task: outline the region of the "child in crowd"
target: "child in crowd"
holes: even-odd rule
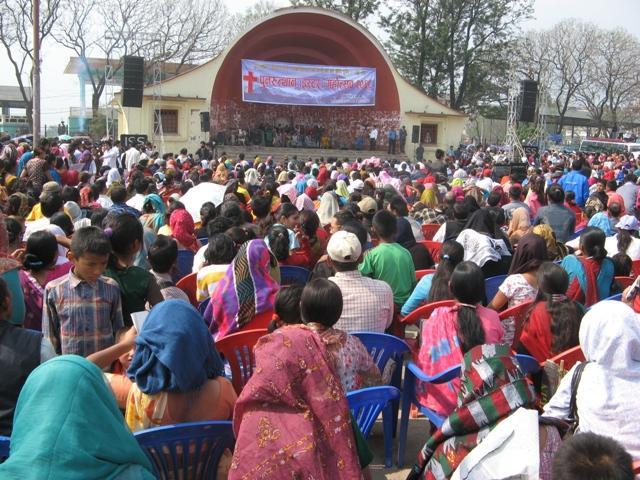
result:
[[[310,268],[310,259],[311,253],[308,240],[306,237],[301,241],[302,248],[290,249],[291,244],[287,230],[284,226],[276,224],[271,227],[267,236],[266,241],[270,249],[277,259],[280,265],[295,266],[306,268]]]
[[[271,333],[277,329],[285,325],[293,325],[302,323],[300,311],[300,302],[303,289],[303,285],[295,284],[281,287],[276,296],[274,303],[274,312],[273,319],[268,327],[269,333]]]
[[[200,303],[211,296],[217,284],[224,276],[236,253],[235,244],[232,238],[228,234],[220,233],[210,237],[205,256],[206,265],[197,272],[197,283],[196,298]]]
[[[111,251],[111,244],[106,234],[96,227],[86,227],[78,230],[73,237],[69,254],[73,267],[69,274],[51,282],[45,287],[42,326],[43,334],[51,341],[57,354],[74,354],[85,356],[113,345],[116,333],[123,325],[120,291],[117,283],[110,279],[102,276],[106,269]]]
[[[189,298],[185,292],[175,286],[171,273],[176,269],[176,265],[178,254],[178,247],[177,243],[173,238],[163,235],[159,235],[149,249],[148,256],[148,260],[152,268],[151,272],[156,281],[164,299],[180,299],[189,302]]]

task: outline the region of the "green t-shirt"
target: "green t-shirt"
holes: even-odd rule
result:
[[[149,286],[152,274],[148,271],[140,267],[132,266],[125,269],[117,269],[110,267],[105,271],[104,275],[111,278],[117,282],[120,288],[122,304],[123,319],[126,327],[132,325],[131,314],[136,312],[145,311]]]
[[[393,292],[394,302],[397,306],[402,306],[410,296],[416,282],[415,273],[415,269],[411,255],[407,250],[397,243],[382,243],[365,255],[364,260],[358,267],[362,275],[381,280],[386,282],[391,288]]]

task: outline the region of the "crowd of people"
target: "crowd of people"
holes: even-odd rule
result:
[[[11,436],[11,454],[0,466],[0,478],[155,478],[151,465],[131,433],[163,425],[210,420],[232,420],[237,443],[218,478],[370,478],[371,450],[349,413],[346,392],[388,383],[393,371],[380,371],[354,331],[407,335],[402,319],[423,304],[452,299],[419,323],[411,357],[428,376],[461,364],[461,377],[440,385],[417,383],[419,402],[446,419],[441,427],[423,430],[425,441],[408,478],[634,479],[632,461],[640,461],[640,414],[633,393],[640,385],[640,282],[621,284],[639,257],[640,163],[623,154],[593,155],[547,152],[531,162],[525,178],[495,176],[496,153],[480,146],[467,156],[439,150],[435,159],[417,163],[359,159],[214,157],[205,144],[195,152],[158,154],[150,145],[124,147],[106,140],[101,146],[43,140],[38,146],[5,144],[0,157],[0,369],[0,435]],[[255,372],[238,395],[215,345],[230,334],[257,328],[269,330],[255,345]],[[579,345],[587,361],[574,366],[552,389],[544,375],[532,378],[522,372],[514,353],[530,354],[540,363]],[[189,190],[207,182],[225,186],[223,202],[204,201],[197,216],[181,201]],[[281,266],[305,267],[312,276],[304,285],[281,285]],[[177,282],[187,274],[196,275],[198,310]],[[531,306],[523,324],[498,312],[528,302]],[[486,298],[485,280],[500,275],[506,276],[493,298]],[[191,272],[180,269],[178,257],[193,258]],[[438,243],[435,251],[423,243],[426,238]],[[622,301],[607,298],[622,292]]]

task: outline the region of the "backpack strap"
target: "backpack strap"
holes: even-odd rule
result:
[[[572,423],[570,430],[571,433],[575,432],[579,424],[579,419],[577,405],[577,391],[581,378],[583,372],[586,366],[590,362],[582,362],[575,369],[572,377],[571,386],[570,409],[569,419]]]

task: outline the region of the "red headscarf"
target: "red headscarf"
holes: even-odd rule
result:
[[[172,237],[176,239],[182,246],[195,252],[198,250],[198,243],[194,233],[195,231],[195,226],[191,216],[185,209],[178,209],[173,212],[170,217],[170,225],[172,232]]]

